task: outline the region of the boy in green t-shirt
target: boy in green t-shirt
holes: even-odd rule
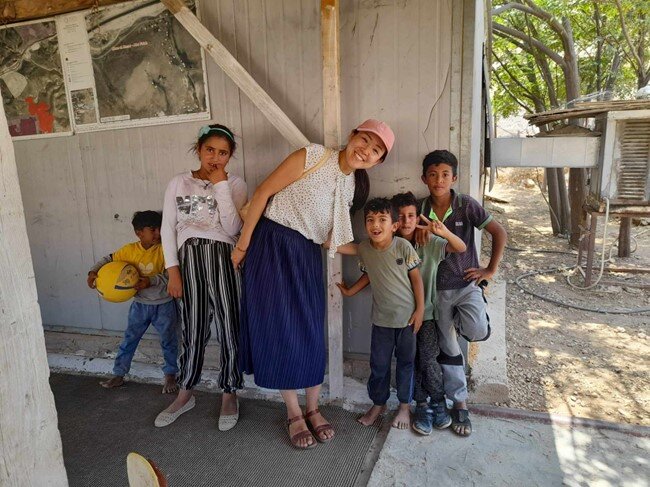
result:
[[[394,235],[399,225],[396,212],[387,198],[375,198],[367,203],[364,208],[365,227],[369,238],[358,245],[357,251],[362,275],[356,283],[349,288],[340,282],[339,287],[345,296],[353,296],[370,282],[373,295],[371,352],[370,359],[371,373],[368,383],[368,392],[373,405],[358,421],[368,427],[385,411],[386,403],[390,396],[391,359],[394,353],[397,359],[396,374],[397,395],[400,405],[392,426],[399,429],[410,428],[410,405],[412,393],[414,362],[416,347],[416,334],[421,326],[424,313],[424,290],[419,270],[420,260],[413,247],[405,240]]]
[[[463,252],[467,249],[464,242],[450,231],[441,222],[431,221],[419,214],[417,201],[412,192],[394,195],[390,201],[398,215],[400,225],[398,231],[399,236],[409,241],[415,248],[422,262],[420,270],[424,286],[425,302],[425,309],[422,326],[417,336],[417,343],[415,363],[414,398],[416,406],[412,427],[419,434],[428,435],[432,432],[432,428],[443,429],[451,425],[452,420],[446,408],[441,367],[437,361],[439,350],[436,322],[436,278],[439,263],[444,259],[447,253]],[[418,245],[415,240],[415,228],[427,229],[433,234],[425,245]]]

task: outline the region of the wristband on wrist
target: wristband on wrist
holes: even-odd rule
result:
[[[235,248],[240,251],[244,253],[248,252],[247,251],[247,249],[242,249],[237,245],[235,245]]]

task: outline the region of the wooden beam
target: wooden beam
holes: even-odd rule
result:
[[[619,286],[623,285],[626,287],[640,289],[650,289],[650,284],[642,283],[632,283],[628,282],[622,283],[622,281],[601,279],[599,282],[600,285]],[[650,269],[644,270],[650,273]]]
[[[14,151],[3,104],[0,102],[0,459],[0,486],[68,486],[67,482],[54,400],[48,381],[49,369],[37,292]]]
[[[639,274],[650,273],[650,268],[632,267],[606,267],[604,272],[619,273],[624,273]],[[627,282],[623,285],[635,287],[637,285],[633,283],[627,283]],[[621,284],[619,281],[618,283],[620,286]]]
[[[105,6],[124,2],[127,0],[0,0],[0,23],[7,24],[29,20],[34,20],[86,9]]]
[[[464,14],[462,1],[451,2],[452,20],[452,25],[451,29],[452,35],[451,45],[450,103],[451,107],[450,114],[450,135],[449,150],[460,158],[461,152],[462,102],[463,60],[462,56],[463,52],[463,14]]]
[[[322,60],[324,146],[335,148],[339,148],[341,144],[340,85],[339,17],[339,0],[321,0],[321,36]],[[331,402],[343,398],[343,347],[342,296],[335,283],[342,281],[342,257],[337,254],[334,259],[328,259],[328,285],[327,289],[328,305],[328,353],[329,375],[329,396]]]
[[[324,130],[324,142],[327,147],[339,148],[341,143],[341,116],[340,93],[340,59],[339,36],[339,0],[321,0],[321,35],[323,78],[323,108]]]
[[[309,141],[288,117],[231,54],[208,30],[187,7],[183,0],[161,0],[161,1],[217,64],[250,99],[253,103],[294,148],[299,148],[308,145]]]

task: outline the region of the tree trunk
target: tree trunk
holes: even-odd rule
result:
[[[560,201],[559,203],[560,198],[558,188],[556,168],[546,168],[545,172],[546,176],[548,192],[550,217],[552,226],[553,235],[556,236],[562,233],[561,220]]]
[[[570,214],[570,237],[569,241],[572,246],[577,246],[579,242],[581,230],[584,226],[586,219],[586,214],[583,206],[586,199],[586,190],[585,186],[586,176],[586,171],[582,168],[571,168],[569,172],[569,190]]]
[[[570,204],[570,245],[577,246],[579,242],[581,229],[584,225],[586,220],[586,213],[583,207],[586,197],[586,190],[585,186],[586,176],[586,172],[584,168],[571,168],[569,172],[569,192],[568,196]],[[564,70],[567,102],[571,102],[580,96],[580,76],[572,29],[570,22],[568,18],[563,18],[562,23],[567,36],[563,39],[564,47],[564,57],[566,64]],[[578,120],[571,120],[571,124],[579,125]]]
[[[560,221],[560,233],[564,235],[568,235],[570,231],[571,215],[572,214],[569,200],[564,172],[564,168],[555,168],[559,195],[560,211],[559,217]]]
[[[604,87],[605,92],[603,98],[605,100],[611,100],[613,96],[613,90],[620,71],[621,63],[622,60],[619,52],[617,51],[614,55],[612,62],[611,68]]]

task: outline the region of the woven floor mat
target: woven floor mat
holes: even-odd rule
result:
[[[307,451],[294,450],[286,433],[284,405],[280,403],[240,399],[240,421],[232,431],[218,432],[217,423],[220,395],[196,392],[196,407],[165,428],[154,428],[155,416],[173,400],[173,396],[161,394],[161,386],[130,383],[118,389],[106,390],[98,385],[100,378],[53,374],[50,381],[55,397],[65,462],[70,486],[97,487],[127,486],[126,457],[129,452],[135,451],[154,461],[165,474],[171,487],[224,486],[353,486],[361,470],[365,458],[379,430],[376,426],[366,428],[357,423],[355,414],[336,407],[321,407],[322,412],[336,429],[336,440]]]

